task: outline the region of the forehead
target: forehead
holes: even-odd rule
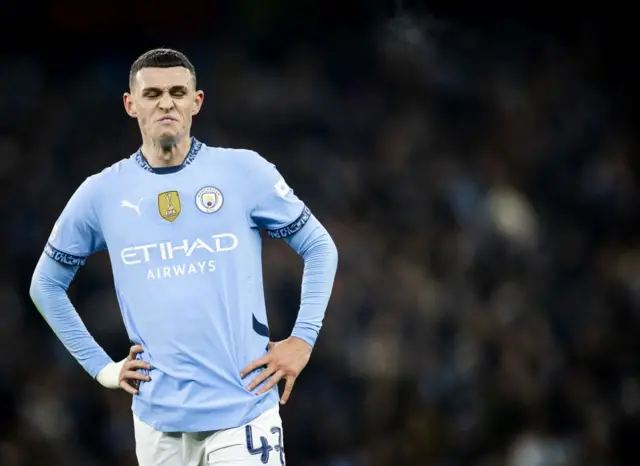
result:
[[[185,86],[189,87],[192,82],[192,76],[189,70],[183,67],[172,67],[168,68],[143,68],[136,73],[134,81],[135,85],[140,89],[152,87],[163,88],[168,88],[176,86]]]

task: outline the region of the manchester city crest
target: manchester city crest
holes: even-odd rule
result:
[[[214,213],[218,211],[222,207],[223,203],[223,196],[220,190],[214,187],[204,187],[197,192],[196,197],[196,205],[201,212],[208,213]]]

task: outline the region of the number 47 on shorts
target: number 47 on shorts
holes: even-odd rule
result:
[[[285,465],[284,451],[282,441],[282,429],[276,426],[271,428],[270,431],[275,436],[277,436],[277,443],[271,445],[264,436],[261,436],[256,440],[260,443],[258,447],[254,442],[253,431],[251,425],[247,425],[245,428],[246,438],[246,444],[248,452],[252,455],[260,455],[260,461],[264,464],[268,464],[271,453],[273,452],[279,455],[279,461],[281,465]]]

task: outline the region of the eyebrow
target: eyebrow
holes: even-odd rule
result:
[[[163,89],[159,87],[151,86],[153,87],[147,87],[143,89],[142,88],[142,93],[148,93],[153,92],[162,93]],[[184,85],[177,85],[169,88],[169,92],[173,92],[177,91],[188,92],[188,87]]]

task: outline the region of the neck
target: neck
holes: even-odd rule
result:
[[[169,145],[164,145],[157,141],[149,139],[143,137],[142,153],[150,166],[154,168],[171,167],[181,165],[184,161],[191,147],[191,139],[187,134],[174,143]]]

